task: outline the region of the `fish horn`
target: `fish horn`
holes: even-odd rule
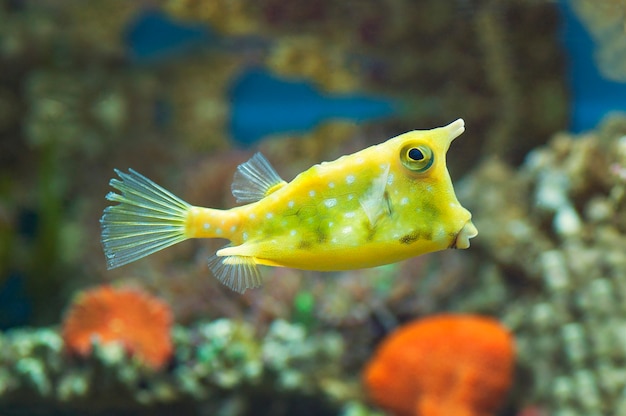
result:
[[[441,128],[446,132],[448,140],[448,147],[451,142],[462,134],[465,130],[465,124],[464,119],[460,118],[445,126]]]

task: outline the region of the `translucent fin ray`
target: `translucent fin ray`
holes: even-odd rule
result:
[[[278,189],[286,183],[277,173],[271,165],[261,153],[257,153],[246,162],[238,166],[231,186],[231,190],[238,203],[248,203],[255,202],[260,200],[270,193]]]
[[[100,221],[102,232],[101,239],[105,254],[108,269],[116,268],[144,257],[182,241],[186,239],[185,228],[187,213],[191,206],[171,193],[132,169],[127,174],[116,169],[115,171],[121,179],[112,179],[109,184],[122,194],[111,192],[106,196],[107,200],[120,203],[106,208]]]
[[[232,255],[233,256],[219,256],[215,255],[208,260],[209,267],[216,278],[223,284],[230,288],[230,289],[239,293],[244,293],[247,289],[261,286],[262,282],[260,273],[257,265],[253,257]]]
[[[388,179],[390,166],[388,164],[384,172],[373,180],[371,186],[359,200],[361,206],[365,212],[372,227],[374,226],[379,219],[385,212],[389,213],[388,201],[385,197],[385,191]]]

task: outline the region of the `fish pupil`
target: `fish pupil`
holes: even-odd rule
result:
[[[409,158],[415,161],[420,161],[424,159],[424,154],[417,148],[413,148],[409,150],[408,155]]]

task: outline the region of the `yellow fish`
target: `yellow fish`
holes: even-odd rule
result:
[[[128,174],[115,170],[121,179],[112,179],[110,185],[121,193],[108,193],[107,200],[120,203],[107,207],[101,219],[102,241],[109,269],[126,264],[189,238],[226,238],[232,243],[218,251],[209,261],[210,268],[219,281],[238,292],[261,285],[261,280],[257,265],[275,266],[324,271],[355,269],[381,265],[448,248],[469,248],[469,239],[478,235],[470,214],[457,200],[446,165],[445,156],[451,142],[464,132],[464,120],[458,119],[447,126],[425,131],[411,131],[337,160],[316,165],[297,176],[289,183],[282,180],[260,152],[236,169],[231,192],[242,205],[228,210],[222,210],[193,206],[131,169]]]

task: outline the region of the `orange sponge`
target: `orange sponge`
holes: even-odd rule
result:
[[[444,314],[423,319],[405,325],[385,339],[367,366],[364,375],[364,382],[369,395],[377,404],[399,416],[491,416],[501,405],[511,384],[514,364],[514,342],[510,333],[494,319],[480,316]]]
[[[172,315],[169,306],[163,301],[137,289],[116,289],[109,286],[105,286],[82,293],[76,298],[65,316],[62,329],[62,334],[67,350],[85,357],[91,353],[92,338],[97,337],[102,344],[114,341],[121,342],[128,352],[155,369],[159,368],[169,360],[173,351],[170,331],[172,323]]]

